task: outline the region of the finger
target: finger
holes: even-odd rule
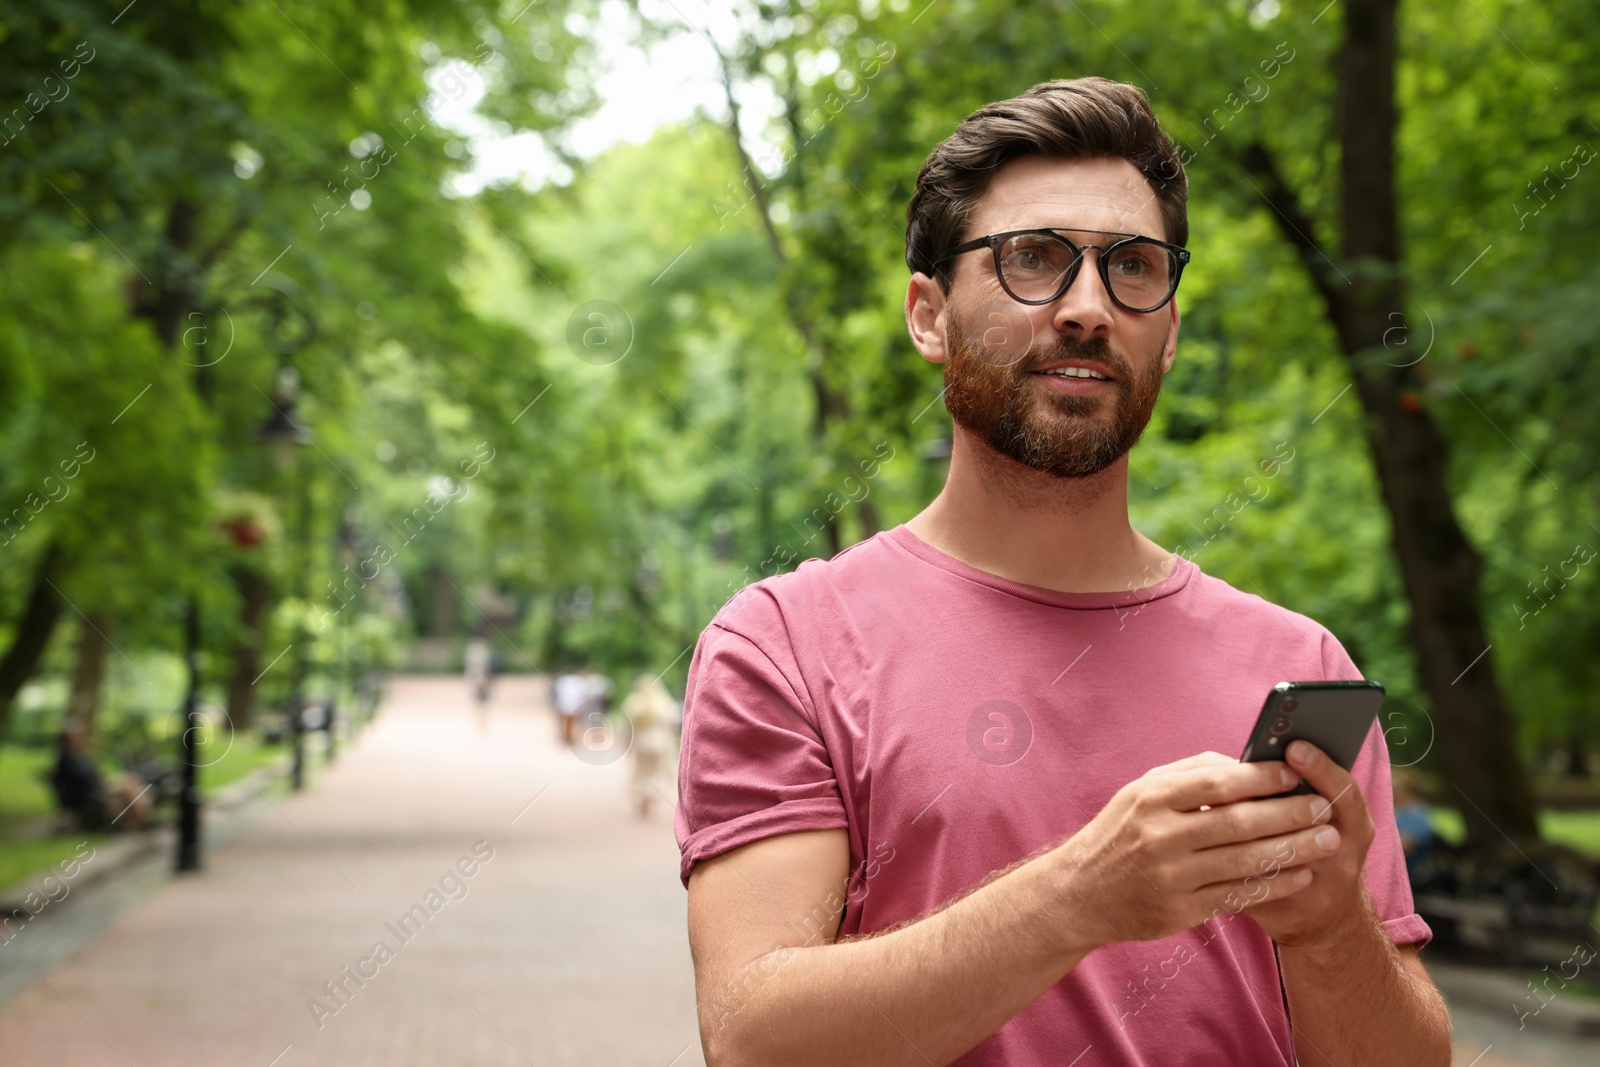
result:
[[[1200,766],[1165,776],[1160,784],[1161,799],[1176,811],[1194,811],[1205,805],[1214,807],[1250,798],[1273,796],[1293,787],[1301,780],[1282,760],[1247,764],[1232,760],[1223,765]]]
[[[1293,896],[1308,887],[1314,880],[1313,872],[1305,866],[1281,869],[1273,876],[1252,876],[1228,882],[1220,882],[1204,886],[1193,895],[1200,909],[1195,925],[1231,914],[1236,914],[1250,907]]]
[[[1275,879],[1282,870],[1327,858],[1337,850],[1343,838],[1337,828],[1320,823],[1279,837],[1207,849],[1194,853],[1185,873],[1185,881],[1198,886],[1257,877]]]
[[[1319,795],[1312,794],[1268,799],[1246,800],[1205,810],[1181,813],[1180,819],[1185,842],[1198,850],[1286,835],[1300,829],[1327,823],[1328,801]]]
[[[1332,803],[1332,811],[1324,815],[1324,821],[1334,821],[1347,811],[1354,812],[1356,805],[1365,804],[1353,776],[1316,746],[1303,740],[1297,740],[1290,744],[1286,753],[1291,768],[1299,772],[1309,784]]]
[[[1205,751],[1171,763],[1152,768],[1145,773],[1146,777],[1172,773],[1204,766],[1233,764],[1239,761],[1213,751]]]

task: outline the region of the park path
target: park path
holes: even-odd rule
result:
[[[459,678],[397,678],[376,721],[330,770],[315,769],[307,793],[273,796],[253,825],[207,859],[202,875],[177,879],[114,921],[98,938],[29,987],[0,1011],[0,1060],[8,1067],[270,1067],[346,1065],[691,1067],[700,1064],[685,906],[666,799],[642,822],[631,812],[625,761],[590,766],[558,744],[542,678],[512,676],[497,685],[486,734],[478,726]],[[326,982],[344,983],[340,1000],[328,996]]]

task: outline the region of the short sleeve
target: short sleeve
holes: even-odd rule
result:
[[[788,660],[786,648],[771,647],[787,641],[783,627],[759,627],[750,637],[713,622],[701,636],[691,663],[685,695],[675,832],[681,853],[680,877],[686,887],[694,864],[760,839],[798,831],[848,827],[838,780],[824,740],[800,692],[761,645],[766,643],[780,659]],[[741,629],[750,629],[751,616],[765,613],[753,611],[740,618]]]
[[[1416,913],[1394,812],[1390,760],[1385,739],[1384,712],[1380,712],[1351,771],[1363,794],[1376,829],[1364,868],[1364,881],[1389,939],[1397,945],[1413,944],[1421,949],[1433,935],[1425,920]],[[1330,634],[1323,635],[1324,677],[1329,680],[1358,680],[1363,677],[1339,642]]]

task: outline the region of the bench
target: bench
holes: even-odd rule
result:
[[[1501,894],[1461,898],[1435,893],[1419,893],[1413,902],[1418,913],[1433,926],[1438,937],[1494,951],[1507,965],[1519,967],[1528,962],[1564,958],[1577,943],[1594,943],[1596,930],[1591,921],[1600,898],[1600,885],[1592,884],[1578,890],[1557,890],[1552,893],[1531,893],[1522,882],[1512,881]]]

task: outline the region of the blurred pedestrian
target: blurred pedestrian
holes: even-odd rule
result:
[[[480,732],[486,731],[488,726],[488,703],[490,698],[493,677],[492,664],[492,654],[489,644],[482,635],[478,634],[471,639],[465,648],[465,677],[475,701]]]
[[[640,819],[647,819],[663,769],[670,765],[674,723],[679,717],[679,706],[665,686],[655,677],[642,673],[637,677],[621,708],[632,724],[632,754],[631,794]]]
[[[576,743],[578,732],[578,717],[589,692],[587,680],[570,668],[566,668],[553,679],[551,697],[558,719],[559,739],[568,746]]]
[[[585,667],[580,672],[583,687],[583,697],[580,705],[575,735],[570,743],[576,743],[590,730],[606,731],[608,714],[615,691],[615,686],[607,676],[590,667]]]

